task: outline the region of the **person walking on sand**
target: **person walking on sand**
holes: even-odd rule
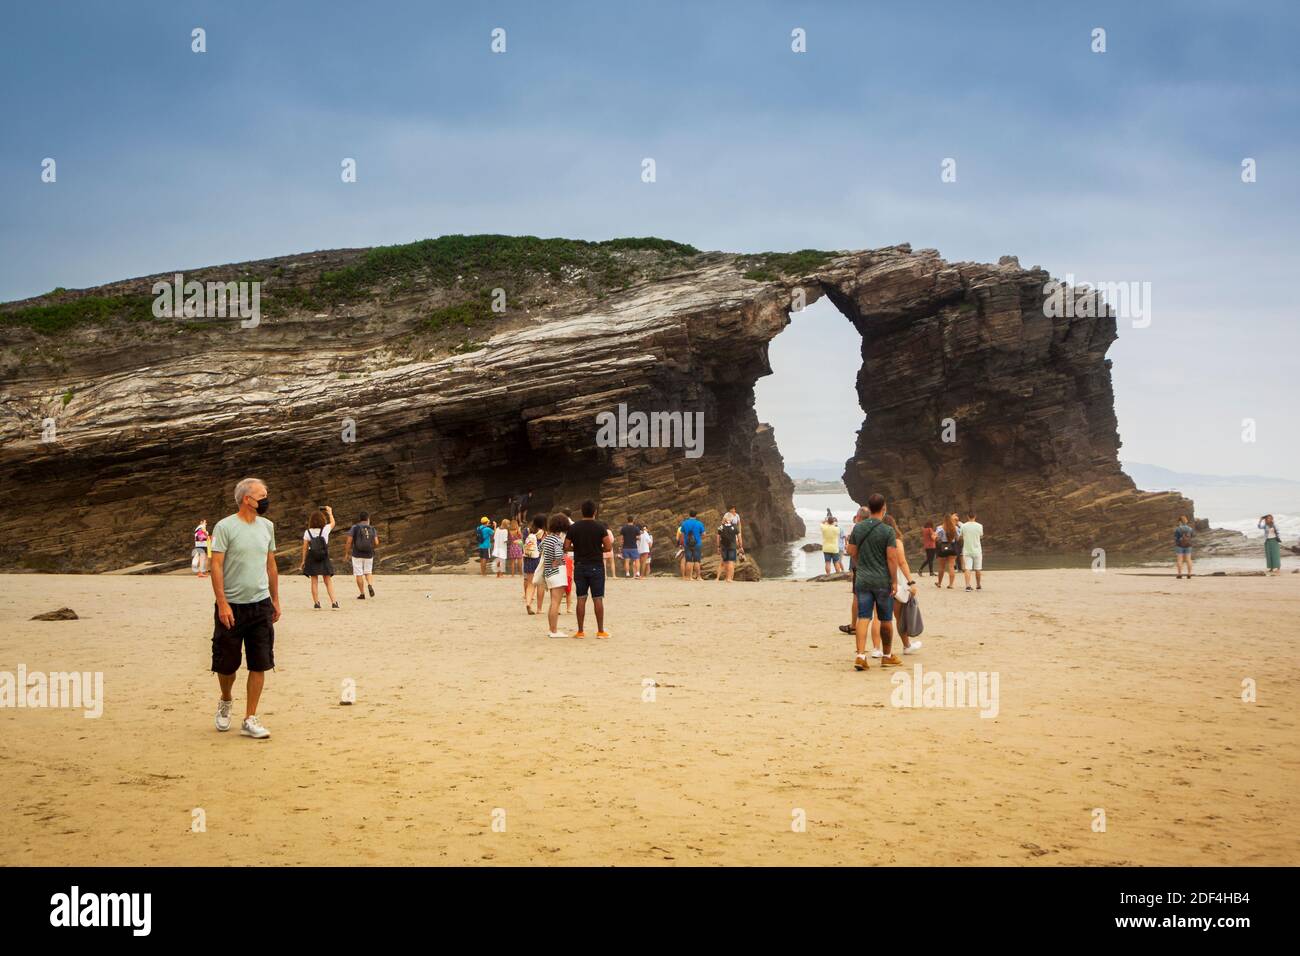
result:
[[[902,640],[904,654],[914,654],[921,650],[923,642],[911,638],[906,629],[906,617],[905,610],[907,603],[915,599],[918,590],[918,586],[912,575],[906,556],[903,532],[893,516],[886,513],[884,520],[895,532],[898,563],[894,623],[896,634]],[[878,619],[872,621],[873,657],[880,657],[880,623]]]
[[[365,600],[367,589],[371,598],[375,597],[373,582],[373,564],[377,548],[380,544],[379,536],[376,528],[371,524],[368,512],[362,510],[358,517],[358,522],[351,527],[345,542],[345,561],[351,560],[353,573],[359,593],[358,600]]]
[[[546,521],[545,516],[535,516],[532,521],[532,525],[523,545],[523,568],[524,602],[528,615],[536,614],[531,603],[535,589],[538,594],[537,602],[540,610],[541,596],[540,581],[536,580],[541,554],[540,544],[545,535]]]
[[[207,576],[209,549],[209,537],[206,519],[202,519],[194,530],[194,536],[192,548],[191,567],[199,579]]]
[[[821,525],[823,559],[824,563],[824,573],[829,574],[838,570],[843,570],[840,546],[840,533],[835,516],[828,511],[826,517]]]
[[[976,512],[971,509],[968,513],[968,520],[961,525],[960,533],[964,566],[964,579],[967,593],[973,590],[970,585],[970,575],[974,571],[976,586],[974,590],[982,590],[982,536],[984,529],[982,524],[976,520]]]
[[[330,534],[336,524],[331,506],[325,505],[313,512],[302,538],[302,551],[299,572],[309,578],[311,594],[315,610],[320,608],[318,581],[323,578],[332,609],[338,609],[339,605],[332,584],[334,570],[329,554],[328,543]]]
[[[1280,574],[1281,562],[1281,542],[1280,533],[1272,513],[1260,517],[1257,527],[1264,532],[1264,540],[1267,574],[1272,575]]]
[[[957,551],[960,546],[960,540],[954,515],[950,514],[943,521],[942,525],[935,533],[939,563],[939,572],[936,587],[941,588],[946,574],[949,580],[948,588],[952,589],[956,579],[955,568]]]
[[[260,478],[242,479],[233,490],[237,512],[220,520],[214,529],[211,580],[215,598],[214,627],[212,642],[212,671],[218,675],[220,697],[215,722],[218,731],[229,731],[233,685],[241,660],[241,647],[247,659],[246,710],[240,733],[259,740],[271,736],[256,714],[265,683],[265,672],[274,669],[274,625],[281,616],[273,523],[265,517],[270,505],[267,486]]]
[[[926,559],[918,571],[918,576],[924,576],[927,566],[930,570],[930,576],[934,576],[934,564],[937,548],[935,529],[932,521],[926,521],[922,530],[922,544]]]
[[[640,577],[640,565],[638,545],[641,531],[635,520],[634,516],[628,514],[626,523],[618,530],[621,538],[621,552],[623,561],[625,577]]]
[[[719,566],[716,580],[733,582],[738,553],[739,527],[725,518],[715,533],[715,543],[719,556]]]
[[[491,557],[494,530],[488,517],[482,516],[475,532],[475,542],[480,563],[480,576],[486,576],[488,564]]]
[[[857,671],[870,669],[866,648],[873,612],[878,617],[882,650],[881,667],[901,666],[902,659],[892,653],[892,629],[894,597],[897,589],[898,563],[895,530],[884,522],[886,507],[884,496],[874,492],[867,501],[869,517],[856,525],[850,535],[847,547],[850,557],[855,559],[857,568],[854,581],[858,617],[855,626],[856,654],[854,666]]]
[[[1194,536],[1194,531],[1190,524],[1186,515],[1180,515],[1179,523],[1174,532],[1176,579],[1182,579],[1185,570],[1186,575],[1189,580],[1193,574],[1192,561],[1192,544]]]
[[[548,611],[548,636],[552,638],[562,638],[568,636],[558,630],[559,601],[565,596],[567,579],[564,557],[565,553],[564,543],[565,533],[570,526],[569,519],[561,512],[550,517],[547,527],[548,532],[541,542],[541,555],[542,583],[545,590],[550,596]]]
[[[493,533],[492,555],[495,574],[498,579],[502,578],[505,572],[508,554],[509,532],[510,519],[503,519],[502,524],[496,527]]]
[[[682,540],[684,549],[685,577],[693,581],[702,581],[701,565],[702,555],[702,544],[705,531],[703,523],[698,519],[696,509],[690,509],[688,518],[681,525]]]
[[[568,529],[565,544],[566,551],[573,553],[573,579],[577,597],[577,631],[571,636],[580,639],[585,637],[584,625],[586,604],[589,591],[593,603],[597,625],[597,637],[601,639],[610,638],[604,624],[604,596],[606,573],[603,558],[604,552],[612,549],[613,537],[607,526],[596,519],[597,509],[594,501],[588,500],[581,505],[582,518]]]
[[[857,619],[856,578],[856,559],[850,554],[848,569],[851,575],[850,582],[851,601],[850,622],[846,625],[840,625],[839,629],[844,633],[851,634],[855,633]],[[866,506],[860,506],[853,519],[854,526],[868,518],[870,514]],[[873,644],[878,641],[878,628],[873,633]]]
[[[642,523],[638,539],[639,571],[639,577],[645,581],[650,577],[651,556],[653,537],[647,525]]]

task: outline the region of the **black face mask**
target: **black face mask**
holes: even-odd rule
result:
[[[257,502],[257,506],[256,510],[258,515],[265,515],[269,509],[269,495]]]

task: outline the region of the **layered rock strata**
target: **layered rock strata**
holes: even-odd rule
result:
[[[385,571],[463,564],[479,516],[504,517],[508,496],[531,488],[534,513],[596,499],[612,525],[632,514],[652,525],[660,568],[672,562],[674,530],[691,507],[712,527],[729,503],[741,509],[749,550],[802,535],[775,437],[754,412],[754,383],[769,372],[767,345],[791,320],[791,302],[827,294],[864,336],[858,393],[868,414],[844,479],[857,498],[881,490],[905,524],[950,508],[977,507],[988,529],[989,546],[1008,552],[1101,546],[1127,552],[1165,546],[1174,517],[1192,504],[1178,495],[1138,493],[1119,467],[1107,348],[1116,335],[1114,319],[1047,320],[1040,307],[1047,274],[1014,265],[948,264],[932,251],[901,247],[821,256],[816,264],[774,273],[753,258],[713,252],[640,259],[614,289],[593,289],[575,268],[545,278],[546,295],[513,295],[510,310],[451,346],[427,331],[471,275],[440,283],[410,275],[369,286],[351,300],[323,305],[301,290],[364,257],[365,250],[342,250],[199,271],[199,279],[263,275],[278,309],[253,329],[230,320],[116,319],[46,333],[17,321],[34,302],[0,306],[0,491],[11,505],[0,513],[0,570],[97,571],[168,568],[187,561],[193,526],[229,514],[234,482],[249,474],[268,480],[284,569],[294,569],[307,516],[319,502],[333,505],[344,528],[365,508],[380,529]],[[609,441],[600,423],[622,406],[626,421],[635,413],[698,416],[703,428],[699,446],[643,447],[633,426]],[[94,296],[139,300],[166,274],[56,296],[60,304]],[[956,441],[940,440],[945,417],[956,422]]]

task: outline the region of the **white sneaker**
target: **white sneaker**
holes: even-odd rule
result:
[[[917,640],[913,640],[909,646],[904,649],[904,654],[911,654],[921,650],[923,645],[921,641]]]
[[[883,652],[879,649],[873,649],[870,656],[873,658],[883,658]]]
[[[253,715],[244,719],[241,728],[241,734],[258,739],[262,739],[269,738],[270,732],[260,724],[259,718],[255,715]]]
[[[215,720],[216,730],[224,732],[230,730],[231,720],[230,722],[231,710],[233,701],[229,700],[219,700],[219,705]]]
[[[547,633],[549,638],[565,638],[569,636],[563,632],[557,631]]]

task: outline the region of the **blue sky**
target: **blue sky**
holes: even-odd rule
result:
[[[0,45],[0,300],[160,271],[319,249],[399,242],[451,232],[506,232],[591,238],[655,234],[718,249],[864,248],[907,241],[957,259],[994,261],[1004,253],[1083,280],[1152,282],[1152,326],[1124,328],[1112,352],[1124,457],[1186,471],[1295,475],[1300,458],[1289,402],[1300,337],[1291,290],[1299,217],[1300,5],[1288,2],[1090,3],[258,3],[28,4],[7,10]],[[851,450],[859,411],[818,417],[817,378],[832,371],[815,324],[797,322],[775,342],[802,380],[764,383],[758,398],[788,458],[844,458]],[[850,383],[858,361],[855,341],[841,336],[843,363]],[[58,183],[40,183],[40,161],[57,159]],[[340,182],[342,158],[358,160],[358,183]],[[208,53],[191,53],[190,30],[206,28]],[[957,159],[957,183],[940,183],[939,162]],[[1258,183],[1241,183],[1240,161],[1257,159]],[[790,31],[806,29],[808,53],[791,53]],[[507,53],[490,53],[492,28],[506,29]],[[641,183],[640,162],[655,157],[659,181]],[[1107,53],[1090,52],[1092,28],[1107,30]],[[1242,418],[1256,419],[1257,442],[1242,442]]]

